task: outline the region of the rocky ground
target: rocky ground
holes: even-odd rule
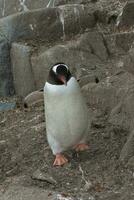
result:
[[[46,1],[47,9],[42,9],[27,11],[23,9],[30,8],[30,9],[37,8],[35,1],[32,6],[30,1],[20,3],[21,7],[25,12],[12,15],[5,19],[1,12],[0,28],[2,31],[0,35],[0,65],[1,69],[0,80],[0,95],[14,94],[14,88],[18,97],[1,98],[0,103],[0,200],[40,200],[44,199],[53,200],[119,200],[134,199],[134,112],[134,44],[134,1],[127,1],[103,0],[94,1],[82,0],[68,0],[62,1],[55,1],[56,8],[52,8],[53,1]],[[87,152],[77,154],[72,150],[65,152],[70,161],[66,166],[53,168],[52,164],[54,158],[48,145],[46,138],[43,98],[42,92],[39,89],[43,87],[49,67],[56,62],[61,60],[68,64],[76,77],[79,81],[83,94],[86,99],[90,113],[91,127],[88,140],[90,148]],[[12,106],[12,110],[4,111],[1,103],[12,103],[7,105]],[[6,10],[5,15],[11,13],[15,12],[14,9],[19,9],[20,4],[12,10]],[[24,99],[25,96],[34,90],[39,90],[28,96]],[[38,8],[42,6],[43,2],[41,0]],[[46,25],[48,28],[46,32]]]
[[[44,198],[47,199],[66,199],[64,200],[73,199],[81,199],[85,200],[90,199],[107,199],[111,199],[115,200],[122,199],[133,199],[134,195],[133,190],[134,184],[133,163],[133,159],[129,160],[125,165],[120,161],[120,153],[126,140],[127,133],[118,131],[117,133],[109,130],[108,116],[106,114],[102,116],[96,109],[90,110],[92,118],[92,124],[88,140],[90,148],[87,152],[83,152],[78,154],[71,150],[65,153],[70,161],[66,166],[53,168],[52,164],[54,158],[48,145],[46,139],[44,112],[43,105],[25,108],[19,104],[19,107],[14,110],[0,113],[0,125],[1,129],[0,140],[0,200],[11,199],[11,200],[18,199],[40,199]]]

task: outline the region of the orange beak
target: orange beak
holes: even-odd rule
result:
[[[60,74],[59,79],[62,83],[64,83],[65,86],[67,86],[67,82],[65,76],[61,75]]]

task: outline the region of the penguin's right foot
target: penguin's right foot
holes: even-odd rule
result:
[[[64,155],[60,154],[56,154],[56,156],[55,160],[53,164],[53,166],[61,166],[67,163],[68,161],[65,157]]]
[[[79,144],[75,146],[75,150],[76,152],[88,150],[89,149],[89,145],[85,144],[86,143],[83,143]]]

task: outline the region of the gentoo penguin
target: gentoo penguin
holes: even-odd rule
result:
[[[86,141],[88,130],[88,110],[86,104],[84,100],[78,83],[76,79],[72,75],[67,65],[63,63],[58,63],[51,67],[47,80],[44,87],[45,111],[46,125],[47,139],[53,153],[56,157],[53,165],[58,166],[62,165],[68,162],[68,161],[62,153],[69,148],[73,148],[77,151],[82,151],[89,148],[87,144],[86,145]]]

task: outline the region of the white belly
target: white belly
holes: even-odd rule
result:
[[[48,83],[47,82],[44,89],[45,95],[45,109],[46,123],[46,127],[48,139],[48,141],[53,151],[57,151],[53,149],[56,141],[62,150],[65,150],[70,147],[76,144],[83,138],[87,131],[88,123],[88,113],[86,105],[81,93],[79,86],[76,80],[72,77],[69,82],[67,86],[64,85],[60,86],[52,85]]]

